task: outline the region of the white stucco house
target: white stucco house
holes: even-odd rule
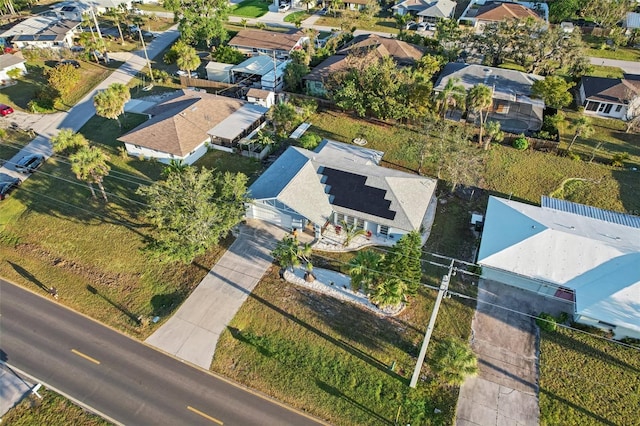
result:
[[[151,118],[119,138],[130,155],[147,158],[153,158],[164,163],[174,160],[180,160],[186,164],[192,164],[205,154],[209,148],[232,152],[240,140],[261,125],[264,121],[268,108],[236,99],[210,94],[203,92],[182,90],[177,96],[163,102],[145,111]]]
[[[622,79],[616,78],[590,77],[582,77],[578,93],[578,103],[584,107],[584,113],[590,115],[627,120],[632,118],[640,114],[640,75],[635,75],[625,74]]]
[[[573,318],[577,322],[613,331],[616,338],[631,337],[640,339],[640,217],[623,214],[542,196],[541,207],[490,196],[477,263],[482,266],[482,277],[517,287],[550,297],[560,298],[573,302]]]
[[[449,0],[404,0],[392,6],[392,10],[399,15],[410,15],[418,22],[436,22],[439,20],[452,18],[454,14],[456,6],[456,2]]]
[[[73,38],[80,25],[80,21],[61,19],[55,16],[47,16],[39,15],[22,21],[10,28],[0,33],[0,38],[11,42],[13,46],[19,49],[32,48],[70,48],[73,44]]]
[[[339,225],[345,222],[393,242],[411,231],[423,229],[436,207],[434,195],[436,180],[380,166],[382,152],[333,141],[324,140],[314,152],[297,147],[290,147],[249,187],[249,195],[253,202],[247,206],[247,217],[267,221],[287,229],[312,229],[318,238],[328,226]]]
[[[25,67],[26,61],[19,52],[16,54],[6,54],[0,55],[0,80],[4,82],[12,79],[8,74],[11,70],[15,69],[19,69],[21,75],[27,74],[26,65]]]

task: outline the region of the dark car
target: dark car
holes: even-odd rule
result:
[[[4,104],[0,104],[0,115],[2,116],[6,116],[13,113],[14,111],[12,107]]]
[[[21,180],[17,178],[10,178],[12,179],[0,182],[0,200],[4,200],[9,193],[21,183]]]
[[[23,173],[32,173],[42,165],[45,160],[44,156],[39,154],[32,154],[21,158],[16,164],[15,167],[16,170]]]
[[[56,66],[70,65],[77,69],[78,68],[80,68],[80,64],[78,61],[70,59],[64,59],[66,60],[59,61]]]

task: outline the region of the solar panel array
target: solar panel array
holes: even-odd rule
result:
[[[361,212],[382,218],[392,220],[395,218],[396,212],[389,209],[392,201],[385,199],[387,190],[372,187],[366,185],[367,177],[361,175],[325,167],[320,172],[327,179],[323,181],[329,188],[329,193],[333,199],[332,204],[338,206]]]

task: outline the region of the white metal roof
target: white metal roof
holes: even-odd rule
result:
[[[240,108],[213,128],[208,131],[207,133],[212,136],[230,140],[234,139],[258,120],[268,111],[268,108],[254,104],[245,104]]]
[[[572,212],[546,207],[540,207],[495,197],[490,197],[478,259],[479,264],[509,272],[533,279],[548,282],[574,290],[577,313],[609,323],[640,331],[640,229]]]

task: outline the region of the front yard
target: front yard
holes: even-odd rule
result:
[[[266,14],[269,10],[269,5],[272,4],[270,1],[260,0],[244,0],[238,4],[232,5],[230,13],[231,16],[236,16],[246,18],[258,18]]]

